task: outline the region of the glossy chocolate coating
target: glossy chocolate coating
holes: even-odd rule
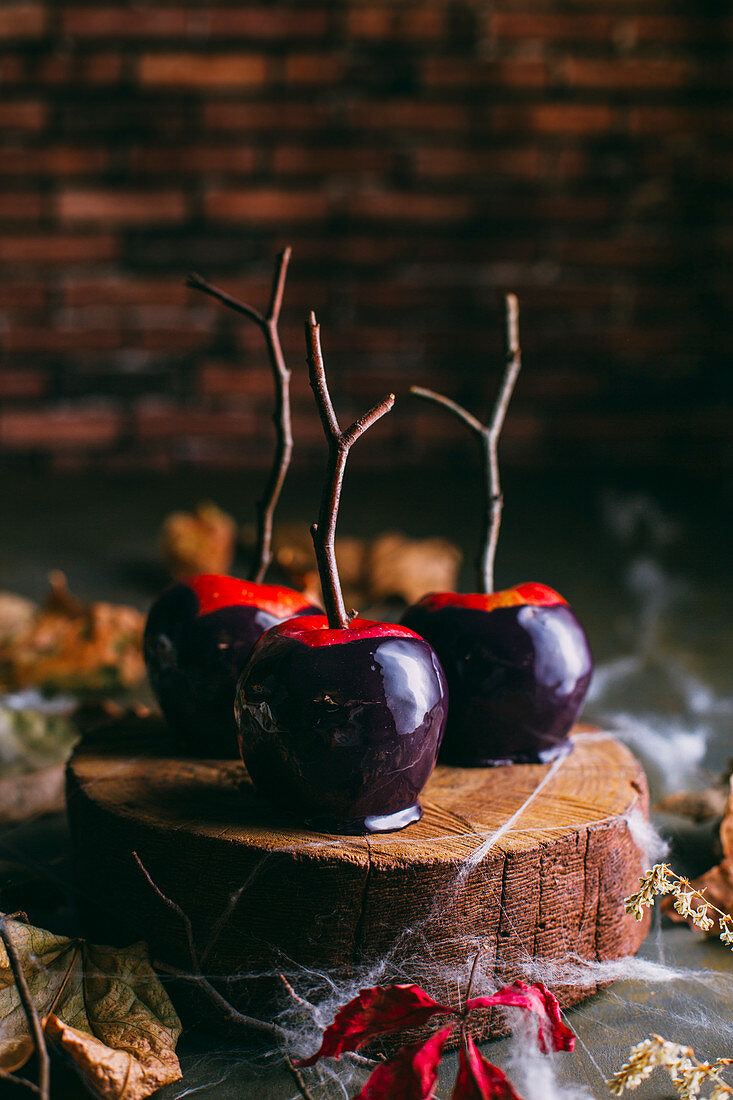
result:
[[[237,687],[236,709],[241,755],[255,786],[280,808],[290,811],[307,824],[322,831],[352,834],[388,831],[404,827],[422,816],[419,794],[433,770],[444,729],[447,707],[445,678],[435,655],[428,643],[416,637],[369,637],[315,647],[273,631],[259,641]]]
[[[450,693],[450,707],[440,760],[465,767],[520,762],[547,762],[571,748],[567,736],[584,701],[592,671],[592,660],[585,633],[570,608],[564,602],[549,606],[524,605],[497,607],[490,610],[448,605],[433,609],[419,604],[408,609],[401,622],[428,640],[437,653],[445,671]]]
[[[254,605],[244,604],[222,607],[200,615],[199,601],[194,591],[185,583],[176,583],[167,589],[153,604],[148,615],[144,638],[144,654],[149,681],[169,726],[179,734],[190,751],[203,755],[220,758],[233,758],[237,756],[236,724],[234,718],[234,699],[237,680],[254,646],[265,631],[284,619]],[[315,607],[302,613],[321,613]]]

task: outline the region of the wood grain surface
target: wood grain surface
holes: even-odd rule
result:
[[[623,898],[634,890],[643,862],[627,822],[630,814],[648,811],[646,780],[639,764],[611,735],[576,726],[573,752],[555,765],[524,765],[486,769],[438,767],[423,794],[424,818],[402,832],[368,837],[337,837],[308,831],[279,815],[257,794],[239,762],[181,757],[158,718],[132,718],[112,724],[78,747],[68,769],[68,807],[73,839],[78,900],[87,934],[102,943],[147,939],[154,959],[189,970],[190,959],[182,921],[154,894],[131,856],[136,850],[156,884],[187,912],[211,975],[241,975],[228,989],[252,1012],[266,1003],[274,988],[272,975],[304,967],[345,977],[387,955],[402,980],[418,980],[456,1005],[468,958],[484,944],[498,981],[524,974],[531,959],[561,960],[570,954],[596,962],[635,953],[647,929],[623,913]],[[564,1007],[575,1003],[596,990],[596,986],[553,985]],[[482,1037],[501,1031],[500,1017],[487,1013],[477,1030]]]

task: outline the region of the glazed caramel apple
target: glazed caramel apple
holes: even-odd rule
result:
[[[442,668],[429,644],[406,627],[354,618],[345,628],[331,628],[325,615],[313,615],[274,626],[257,644],[240,683],[237,695],[237,714],[243,758],[253,782],[270,800],[323,830],[338,833],[382,832],[402,828],[422,816],[419,795],[434,768],[446,715],[446,688]]]
[[[173,585],[156,600],[149,613],[145,633],[145,658],[149,679],[168,724],[190,751],[208,756],[235,757],[237,752],[234,700],[237,679],[259,637],[272,626],[297,614],[318,611],[305,596],[288,588],[262,583],[272,559],[272,520],[292,454],[292,438],[289,389],[290,377],[279,342],[278,325],[290,252],[287,247],[277,259],[269,305],[263,314],[236,300],[196,275],[189,276],[188,283],[253,321],[261,329],[268,350],[275,386],[276,445],[268,483],[258,507],[257,545],[249,581],[217,573],[200,573]]]
[[[301,594],[283,586],[260,584],[222,575],[202,574],[172,585],[154,603],[149,613],[144,635],[144,655],[150,683],[169,726],[181,736],[190,749],[215,757],[233,757],[237,751],[234,699],[237,680],[256,642],[271,627],[298,614],[321,613]]]
[[[446,675],[450,696],[449,717],[440,757],[448,763],[459,765],[488,765],[515,762],[545,762],[569,750],[567,736],[582,705],[591,679],[592,659],[584,630],[562,596],[542,584],[526,583],[504,591],[486,594],[433,593],[407,610],[401,621],[426,639],[437,652]]]
[[[312,313],[307,324],[310,376],[329,445],[329,464],[318,521],[312,532],[327,615],[298,618],[272,628],[258,642],[238,684],[236,710],[242,758],[256,787],[281,809],[292,812],[312,827],[335,833],[371,833],[401,829],[422,816],[419,794],[433,770],[443,733],[447,709],[446,683],[439,661],[428,643],[406,627],[354,618],[345,609],[335,558],[336,518],[346,460],[351,445],[394,405],[392,394],[344,432],[340,431],[327,388],[317,321]]]
[[[481,439],[485,478],[485,531],[478,563],[478,593],[468,594],[445,592],[429,594],[407,610],[401,621],[426,639],[436,651],[446,674],[451,706],[440,758],[451,764],[470,766],[547,761],[570,750],[568,734],[582,706],[592,675],[592,660],[586,634],[563,596],[543,584],[527,583],[499,592],[493,591],[494,563],[502,506],[496,449],[499,434],[521,362],[518,334],[518,308],[515,296],[506,296],[507,343],[505,375],[490,425],[486,426],[450,399],[414,386],[413,393],[451,409]]]

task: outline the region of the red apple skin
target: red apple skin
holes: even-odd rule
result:
[[[297,614],[321,614],[301,594],[281,586],[259,584],[224,575],[200,574],[169,586],[153,604],[148,615],[144,638],[144,655],[150,684],[171,730],[189,752],[209,757],[237,758],[237,740],[234,716],[234,697],[237,680],[255,644],[267,629]]]
[[[425,597],[405,612],[401,621],[431,643],[445,670],[451,700],[440,760],[458,766],[486,766],[510,763],[544,763],[570,750],[568,734],[582,706],[592,675],[592,659],[586,635],[566,601],[555,591],[539,584],[524,584],[501,592],[488,594],[435,593]]]
[[[418,797],[434,768],[447,714],[447,694],[444,674],[430,645],[403,626],[357,619],[344,629],[330,629],[324,615],[293,619],[268,631],[255,647],[238,683],[236,709],[242,759],[257,789],[281,810],[317,830],[340,834],[358,834],[394,831],[417,821],[423,812]]]

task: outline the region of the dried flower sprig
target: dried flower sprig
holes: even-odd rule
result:
[[[689,880],[678,875],[665,864],[655,864],[640,880],[642,889],[625,899],[625,910],[639,920],[643,919],[643,909],[654,905],[655,897],[659,895],[671,894],[675,897],[674,908],[681,916],[688,918],[705,933],[710,932],[717,920],[719,940],[733,948],[733,916],[716,907],[704,896],[704,892],[694,889]]]
[[[611,1093],[619,1097],[627,1090],[631,1091],[637,1088],[659,1067],[667,1069],[677,1094],[683,1100],[702,1100],[701,1089],[707,1083],[713,1084],[713,1090],[706,1100],[723,1100],[733,1097],[733,1090],[720,1076],[721,1068],[733,1063],[732,1058],[721,1058],[711,1063],[701,1063],[696,1060],[693,1049],[674,1043],[655,1034],[631,1048],[629,1059],[613,1077],[606,1082]]]

